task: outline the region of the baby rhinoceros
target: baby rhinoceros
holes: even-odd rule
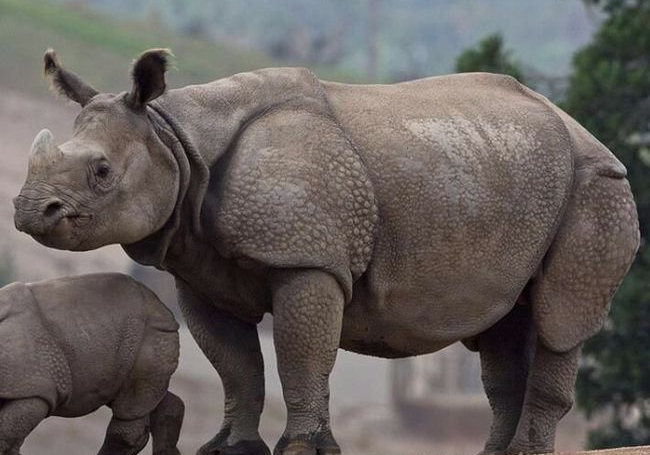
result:
[[[99,455],[129,455],[139,453],[152,434],[154,455],[178,455],[177,444],[184,411],[183,401],[167,390],[170,378],[177,366],[179,350],[178,326],[172,314],[150,290],[127,276],[119,274],[92,274],[32,283],[14,283],[0,289],[0,418],[0,455],[17,455],[24,440],[40,421],[51,415],[66,417],[84,416],[104,405],[111,407],[113,414]]]

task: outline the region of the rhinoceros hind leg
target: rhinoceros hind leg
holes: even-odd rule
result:
[[[612,298],[627,272],[633,260],[639,244],[639,224],[633,197],[626,180],[590,175],[577,172],[574,192],[564,215],[559,229],[532,282],[531,303],[536,331],[541,343],[554,352],[567,352],[582,343],[600,330],[608,314]]]
[[[553,453],[556,428],[559,421],[571,408],[573,404],[575,384],[580,347],[576,347],[570,351],[561,353],[553,352],[538,341],[534,357],[529,374],[525,400],[515,436],[504,454],[530,454]]]
[[[532,282],[530,300],[536,336],[536,350],[529,374],[525,400],[517,431],[508,449],[507,453],[544,453],[553,451],[556,426],[558,422],[572,406],[580,345],[600,329],[608,313],[611,299],[632,263],[639,241],[638,219],[633,198],[627,180],[600,175],[593,167],[586,166],[576,171],[573,193],[562,219],[559,229]]]
[[[185,407],[183,401],[177,396],[168,391],[167,394],[150,415],[150,429],[153,441],[153,455],[180,455],[177,446],[183,419]]]
[[[29,434],[49,413],[49,407],[47,403],[39,398],[26,398],[28,399],[10,400],[3,403],[0,409],[0,455],[18,455],[24,440]]]
[[[480,353],[483,385],[493,411],[493,419],[489,436],[482,454],[496,454],[504,452],[514,436],[520,417],[525,395],[529,367],[534,347],[533,341],[531,312],[529,306],[516,305],[508,315],[478,337],[477,343]]]
[[[114,416],[111,420],[108,426],[104,442],[97,455],[134,455],[139,453],[147,444],[149,437],[149,415],[144,417],[131,420],[122,420]]]

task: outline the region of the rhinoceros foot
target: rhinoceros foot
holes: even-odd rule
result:
[[[340,447],[332,436],[331,431],[327,430],[322,432],[304,435],[299,435],[294,438],[283,436],[278,443],[274,451],[274,455],[337,455],[341,453]]]
[[[270,449],[268,447],[261,439],[255,440],[246,440],[240,441],[233,445],[227,445],[226,441],[218,434],[217,436],[203,446],[197,451],[196,455],[271,455]]]

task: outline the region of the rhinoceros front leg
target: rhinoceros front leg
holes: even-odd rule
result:
[[[179,304],[185,320],[192,335],[221,378],[225,394],[224,419],[220,431],[208,442],[198,450],[197,455],[270,455],[270,451],[259,435],[258,428],[265,397],[264,380],[264,367],[256,325],[244,322],[221,311],[197,293],[184,281],[177,279],[176,283],[179,296]]]
[[[339,447],[331,434],[329,411],[329,376],[334,364],[340,340],[344,303],[344,296],[338,283],[330,274],[316,270],[277,271],[272,278],[273,289],[274,340],[278,361],[278,368],[288,413],[286,429],[275,449],[274,455],[325,455],[341,453]]]
[[[0,409],[0,455],[18,455],[24,440],[35,427],[48,415],[49,407],[47,403],[39,398],[30,398],[26,399],[5,401]]]

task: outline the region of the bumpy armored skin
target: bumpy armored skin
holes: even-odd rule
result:
[[[176,368],[178,359],[178,326],[172,315],[151,291],[125,275],[115,274],[93,274],[27,284],[15,283],[0,289],[0,341],[3,347],[0,356],[0,455],[17,455],[24,439],[41,420],[51,415],[67,417],[83,416],[106,404],[112,409],[113,415],[100,454],[123,455],[139,453],[152,433],[155,455],[179,455],[176,447],[183,416],[183,402],[167,390],[170,377]]]
[[[434,352],[460,340],[481,352],[484,385],[496,416],[484,453],[552,452],[556,425],[571,405],[579,346],[602,326],[613,295],[632,262],[639,240],[638,221],[624,166],[601,143],[554,105],[509,77],[480,73],[438,77],[393,85],[357,86],[320,81],[306,69],[282,68],[243,73],[207,84],[165,91],[164,74],[169,53],[159,49],[146,52],[134,63],[132,91],[116,95],[99,93],[60,65],[53,52],[46,53],[46,70],[56,88],[82,106],[72,139],[57,147],[47,130],[35,138],[26,182],[15,202],[15,225],[47,246],[81,251],[119,242],[134,260],[167,270],[176,277],[182,308],[194,337],[223,379],[227,412],[221,429],[198,453],[268,455],[270,451],[257,432],[263,401],[263,364],[255,326],[266,312],[274,313],[274,337],[288,417],[285,433],[274,449],[277,455],[320,455],[340,452],[330,429],[328,378],[339,347],[368,355],[399,357]]]

